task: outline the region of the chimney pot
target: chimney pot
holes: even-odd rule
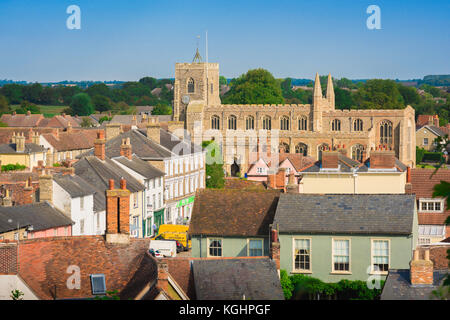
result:
[[[114,180],[113,179],[109,179],[109,190],[114,190]]]
[[[120,183],[120,187],[122,190],[126,190],[126,180],[123,178],[121,178]]]

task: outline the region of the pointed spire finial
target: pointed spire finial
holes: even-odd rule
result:
[[[330,73],[328,76],[327,88],[326,97],[328,101],[330,107],[333,109],[335,108],[335,99],[333,81]]]
[[[317,97],[322,97],[322,91],[320,82],[320,78],[318,73],[316,73],[314,87],[314,96]]]
[[[196,53],[193,60],[193,63],[200,63],[202,62],[202,58],[199,52],[199,42],[200,36],[197,36],[197,46]]]

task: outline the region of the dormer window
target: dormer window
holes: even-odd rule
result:
[[[419,202],[419,212],[432,213],[442,213],[444,208],[444,200],[442,199],[420,199]]]

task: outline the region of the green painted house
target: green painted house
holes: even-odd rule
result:
[[[366,280],[373,275],[380,275],[383,280],[391,269],[408,269],[417,242],[418,226],[417,215],[414,195],[400,194],[350,194],[328,195],[306,194],[281,194],[274,219],[273,228],[278,230],[278,237],[280,245],[280,268],[285,270],[290,274],[306,274],[326,282],[337,282],[342,279],[357,280]]]
[[[269,256],[269,241],[270,225],[273,220],[280,192],[262,190],[256,191],[221,189],[202,189],[197,192],[189,228],[192,246],[191,257],[233,257],[256,256]]]

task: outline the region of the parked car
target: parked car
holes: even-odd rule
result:
[[[160,258],[164,257],[162,253],[159,250],[149,249],[149,252],[153,257]]]

